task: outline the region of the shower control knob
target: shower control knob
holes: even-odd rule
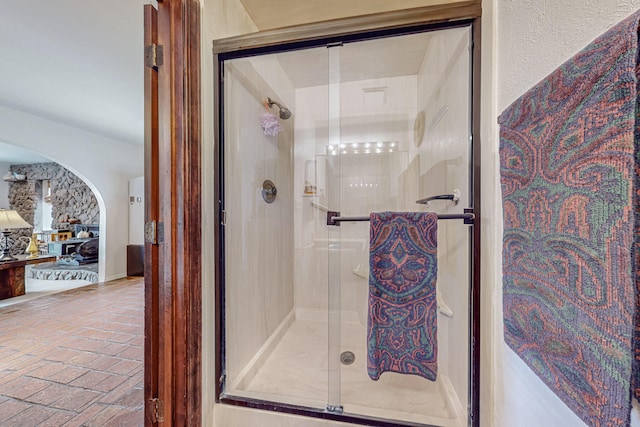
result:
[[[277,189],[273,183],[273,182],[269,180],[265,180],[262,185],[262,196],[265,202],[270,204],[274,201],[277,195]]]
[[[349,351],[345,351],[341,353],[340,358],[341,363],[345,365],[349,365],[355,362],[355,355],[353,352]]]

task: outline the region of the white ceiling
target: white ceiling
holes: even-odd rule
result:
[[[14,145],[0,142],[0,163],[14,164],[37,163],[49,162],[50,160],[36,154],[29,150],[26,150]],[[5,172],[0,169],[0,176]]]
[[[0,104],[8,107],[126,142],[143,144],[143,6],[149,0],[119,0],[101,1],[97,0],[15,1],[2,1],[0,16]],[[9,159],[9,150],[6,145],[0,145],[0,163]],[[20,155],[14,150],[10,162],[29,160],[28,152]]]
[[[143,5],[153,0],[42,0],[24,1],[2,0],[0,10],[0,105],[73,126],[119,140],[141,145],[144,139],[143,80]],[[241,0],[260,30],[315,21],[383,11],[398,7],[387,0],[316,0],[309,2],[294,0]],[[404,50],[391,48],[387,61],[368,61],[364,56],[360,60],[380,65],[405,63],[398,55],[402,53],[408,54],[407,67],[414,68],[420,53],[405,46]],[[14,150],[11,158],[6,144],[0,146],[0,162],[19,162],[42,161],[26,152],[19,154]],[[433,4],[456,0],[404,0],[403,8]],[[296,66],[293,62],[286,67],[293,76]]]

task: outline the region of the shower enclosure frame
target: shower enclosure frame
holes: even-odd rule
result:
[[[480,40],[481,10],[479,1],[470,1],[451,5],[433,6],[304,25],[277,30],[273,30],[213,41],[214,79],[217,92],[214,100],[215,156],[214,163],[218,169],[216,175],[215,196],[218,206],[213,214],[217,230],[215,241],[216,266],[215,271],[216,352],[215,369],[215,397],[217,403],[338,421],[360,425],[381,426],[417,426],[424,427],[429,425],[394,421],[358,415],[344,414],[306,407],[251,398],[224,395],[223,386],[225,379],[225,306],[224,302],[225,276],[225,229],[224,196],[225,172],[223,163],[224,153],[224,93],[223,64],[225,60],[320,46],[341,42],[364,40],[413,33],[463,27],[469,27],[471,35],[471,79],[470,98],[471,171],[469,176],[472,195],[472,209],[475,216],[470,232],[469,343],[469,367],[468,426],[476,427],[480,425],[480,228],[480,168],[481,162],[480,139]]]

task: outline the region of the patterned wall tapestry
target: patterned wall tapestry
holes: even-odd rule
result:
[[[508,107],[499,118],[501,142],[500,153],[504,224],[503,251],[503,296],[505,341],[550,388],[589,426],[623,426],[629,424],[631,394],[637,387],[634,368],[637,317],[636,272],[638,250],[635,235],[639,207],[637,177],[640,132],[637,95],[639,11],[604,34]]]

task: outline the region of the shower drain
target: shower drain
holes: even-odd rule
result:
[[[350,351],[346,351],[341,353],[340,358],[341,363],[345,365],[349,365],[353,363],[355,360],[355,354]]]

